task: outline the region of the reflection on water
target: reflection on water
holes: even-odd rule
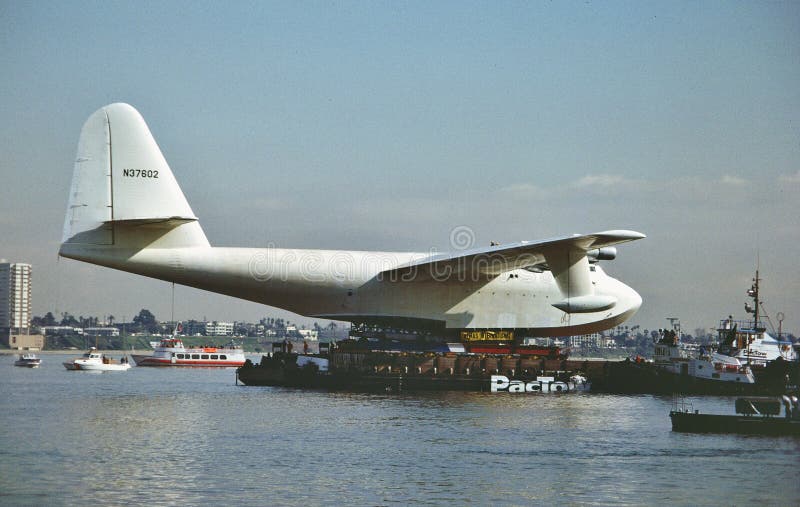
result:
[[[149,368],[96,375],[66,371],[60,363],[68,357],[45,355],[41,369],[13,368],[13,356],[0,356],[0,505],[152,504],[327,505],[440,504],[539,504],[548,503],[629,504],[797,504],[800,494],[795,474],[800,440],[726,435],[703,436],[671,433],[668,420],[671,399],[647,396],[437,393],[412,395],[373,395],[234,386],[234,370]],[[723,413],[732,411],[732,398],[694,398],[695,408]]]

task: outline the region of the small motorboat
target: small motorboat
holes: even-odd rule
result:
[[[41,363],[41,359],[35,354],[31,353],[27,353],[23,354],[20,354],[18,358],[13,365],[21,367],[35,368],[39,367]]]
[[[96,371],[125,371],[131,368],[131,364],[128,361],[127,357],[123,357],[119,362],[99,352],[95,347],[91,347],[83,356],[70,361],[64,362],[63,364],[67,370]]]

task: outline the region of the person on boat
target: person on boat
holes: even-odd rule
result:
[[[733,316],[729,315],[728,319],[724,320],[723,326],[723,330],[729,330],[732,328]]]
[[[303,353],[306,354],[308,353],[308,348],[309,350],[308,344],[304,339],[303,346]]]

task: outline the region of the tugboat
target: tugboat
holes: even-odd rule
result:
[[[735,406],[736,415],[702,414],[684,402],[676,402],[676,407],[669,413],[672,424],[672,431],[679,432],[704,433],[730,433],[772,435],[783,435],[800,436],[800,404],[797,397],[785,395],[779,398],[737,398]],[[782,404],[784,408],[784,415],[780,415]]]
[[[632,361],[628,360],[609,365],[600,380],[598,389],[614,393],[683,394],[738,395],[772,394],[785,392],[785,384],[776,387],[765,384],[758,384],[750,367],[735,358],[704,347],[695,347],[681,342],[680,321],[676,318],[669,318],[672,324],[672,329],[663,329],[655,344],[654,360],[650,362],[642,360]]]
[[[755,379],[751,370],[747,365],[743,365],[737,358],[707,350],[702,346],[697,351],[681,346],[679,335],[675,330],[664,330],[660,340],[655,344],[654,361],[655,366],[678,377],[680,383],[688,391],[708,391],[718,394],[726,392],[741,392],[748,388],[743,386],[751,386],[755,384]]]
[[[780,331],[777,339],[768,334],[760,318],[763,313],[759,290],[760,277],[757,269],[753,283],[746,293],[752,300],[752,305],[745,302],[745,311],[753,316],[753,320],[734,320],[732,315],[722,320],[717,330],[720,344],[725,352],[757,368],[762,368],[774,361],[781,359],[787,361],[797,361],[798,355],[792,346],[792,342],[782,340]],[[778,313],[779,325],[783,320],[782,313]]]
[[[747,295],[753,301],[745,303],[745,311],[752,316],[752,320],[734,320],[733,315],[721,321],[718,327],[719,352],[736,358],[742,363],[752,368],[757,383],[761,385],[770,385],[778,389],[779,394],[782,388],[796,388],[800,383],[800,362],[797,347],[787,340],[783,340],[781,331],[783,314],[778,312],[778,328],[777,339],[769,334],[761,319],[763,315],[772,326],[771,321],[764,310],[759,291],[760,277],[757,269]]]
[[[26,353],[24,354],[20,354],[18,359],[14,363],[15,366],[33,368],[37,368],[41,365],[41,360],[36,354],[30,353]]]

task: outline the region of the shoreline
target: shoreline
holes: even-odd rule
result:
[[[34,353],[38,355],[73,354],[82,355],[86,349],[74,349],[42,350],[24,350],[4,349],[0,350],[0,356],[9,355],[16,355],[28,353]],[[126,354],[148,354],[152,353],[154,349],[136,349],[132,350],[112,349],[97,349],[102,353],[113,355]],[[567,360],[576,361],[585,361],[596,362],[607,361],[611,362],[620,361],[624,361],[627,356],[623,356],[615,358],[585,357],[576,355],[577,356],[570,356]],[[264,355],[266,352],[249,351],[245,350],[244,355]]]
[[[13,350],[5,349],[0,351],[0,356],[5,355],[16,355],[28,353],[33,353],[42,356],[46,355],[69,354],[81,355],[87,351],[83,349],[72,349],[50,350]],[[99,352],[110,355],[127,354],[146,354],[151,353],[153,349],[145,350],[146,349],[123,350],[114,349],[108,350],[102,349],[98,349]]]

